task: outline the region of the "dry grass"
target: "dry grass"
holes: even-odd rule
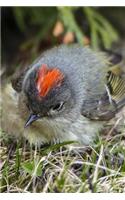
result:
[[[96,141],[92,147],[90,146],[86,148],[72,149],[66,148],[67,143],[57,145],[42,147],[38,149],[37,147],[31,147],[26,141],[22,140],[14,142],[14,138],[9,138],[5,133],[1,133],[1,148],[0,152],[1,156],[0,164],[1,172],[1,181],[0,188],[1,192],[26,192],[24,193],[33,192],[99,192],[125,192],[125,127],[122,127],[123,132],[117,133],[116,134],[114,130],[109,132],[108,137],[103,137],[98,137]]]

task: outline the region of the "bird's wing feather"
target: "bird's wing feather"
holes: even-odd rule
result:
[[[88,100],[83,102],[82,113],[85,117],[95,120],[109,120],[114,117],[117,112],[124,106],[125,106],[125,79],[119,74],[115,74],[113,71],[109,70],[107,74],[105,86],[105,93],[102,95],[101,95],[100,99],[95,100],[91,99]]]

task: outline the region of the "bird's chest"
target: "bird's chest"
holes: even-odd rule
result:
[[[35,143],[39,144],[46,143],[57,143],[69,140],[71,139],[69,132],[70,122],[69,122],[65,120],[64,121],[54,120],[41,119],[41,120],[35,122],[29,127],[25,130],[25,137],[27,137],[28,141],[29,139],[31,143]]]
[[[85,118],[81,116],[77,120],[76,122],[72,123],[69,121],[65,119],[61,119],[51,120],[43,119],[40,121],[35,122],[32,126],[27,129],[25,135],[31,143],[43,144],[46,143],[57,143],[67,141],[76,141],[82,144],[88,145],[93,139],[94,135],[95,137],[95,132],[97,132],[102,125],[94,124],[88,120],[85,120]]]

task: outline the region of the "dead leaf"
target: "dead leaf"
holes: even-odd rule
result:
[[[57,22],[53,30],[53,34],[56,38],[57,37],[63,33],[64,31],[64,27],[62,22],[61,21],[57,21]]]
[[[72,32],[67,32],[64,37],[63,39],[63,43],[66,44],[68,44],[74,42],[75,36],[74,38],[74,33]]]
[[[90,43],[90,38],[88,37],[84,37],[83,40],[84,45],[89,45]]]

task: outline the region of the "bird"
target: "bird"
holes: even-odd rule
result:
[[[83,47],[76,44],[72,45],[60,45],[51,49],[46,51],[30,65],[21,72],[18,73],[12,81],[12,87],[10,84],[6,89],[4,101],[5,107],[7,108],[6,104],[11,102],[10,110],[6,109],[4,113],[9,121],[11,118],[11,125],[3,124],[3,129],[14,127],[13,128],[15,129],[10,132],[16,132],[18,136],[23,136],[31,143],[39,145],[48,144],[54,144],[69,141],[76,141],[80,145],[86,146],[92,144],[97,134],[103,129],[104,125],[114,118],[117,113],[125,106],[125,77],[124,69],[120,66],[114,65],[102,54],[94,51],[88,47]],[[6,101],[6,95],[11,92],[11,96]]]

